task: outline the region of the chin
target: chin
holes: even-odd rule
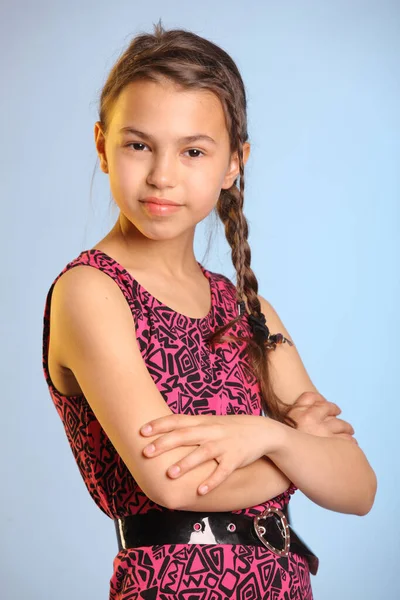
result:
[[[176,226],[176,224],[163,222],[153,222],[155,223],[143,224],[144,223],[137,224],[133,224],[142,236],[150,240],[155,241],[163,241],[172,240],[177,238],[185,234],[187,234],[188,230],[187,228],[183,229]]]

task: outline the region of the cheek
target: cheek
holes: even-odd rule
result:
[[[125,196],[130,197],[135,190],[135,189],[139,188],[139,182],[146,176],[140,164],[133,164],[132,161],[126,160],[120,158],[111,162],[109,173],[110,187],[113,194],[117,194],[117,196]]]
[[[196,220],[199,221],[205,218],[214,208],[218,200],[220,193],[220,188],[217,186],[211,186],[209,181],[207,186],[204,182],[202,186],[194,196],[192,196],[191,207],[192,211],[196,214]]]
[[[189,175],[189,179],[192,191],[194,191],[197,197],[201,197],[204,201],[212,204],[217,202],[225,176],[225,170],[220,165],[209,163],[205,168],[196,170],[194,173]]]

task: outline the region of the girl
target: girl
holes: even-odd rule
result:
[[[68,263],[52,284],[45,302],[42,369],[86,487],[99,508],[114,521],[119,546],[110,583],[109,600],[148,599],[216,600],[245,598],[312,599],[310,573],[317,573],[318,559],[289,526],[286,506],[297,487],[317,504],[332,510],[364,516],[371,508],[376,490],[375,475],[353,436],[353,426],[339,418],[340,408],[321,396],[311,381],[290,336],[271,304],[257,293],[259,286],[250,265],[247,222],[243,213],[244,167],[249,155],[245,88],[235,63],[220,47],[184,29],[165,31],[159,23],[153,34],[137,35],[112,69],[101,94],[99,120],[95,125],[95,141],[102,171],[108,174],[112,195],[120,210],[116,224],[103,239]],[[209,271],[195,259],[193,247],[195,228],[215,208],[224,225],[237,275],[236,285],[223,275]]]

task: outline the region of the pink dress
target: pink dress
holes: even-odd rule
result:
[[[80,264],[99,269],[111,277],[119,287],[130,307],[136,328],[136,334],[143,359],[156,385],[172,412],[188,414],[248,414],[261,415],[259,386],[249,366],[244,343],[223,342],[211,351],[204,340],[211,331],[233,319],[237,314],[235,287],[224,275],[211,272],[199,264],[210,285],[212,305],[208,316],[198,319],[185,316],[166,306],[146,291],[120,264],[100,250],[90,249],[82,252],[63,269],[50,287],[45,303],[43,337],[43,370],[52,400],[63,423],[70,447],[88,491],[99,508],[112,519],[153,510],[169,510],[152,502],[138,486],[96,418],[84,395],[67,396],[60,393],[51,382],[48,367],[48,350],[51,296],[54,284],[63,273]],[[109,600],[157,599],[162,600],[261,600],[312,600],[309,569],[306,559],[292,552],[286,557],[279,557],[263,546],[232,544],[170,544],[123,549],[116,554],[110,579]],[[286,492],[260,505],[232,512],[254,516],[270,505],[281,508],[288,503],[295,489],[291,487]],[[251,335],[250,325],[245,317],[231,329],[234,335]]]

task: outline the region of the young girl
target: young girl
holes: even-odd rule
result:
[[[48,387],[87,489],[99,508],[115,522],[119,549],[110,583],[110,600],[157,599],[167,600],[284,599],[312,599],[310,573],[317,573],[318,559],[290,527],[286,507],[297,487],[320,506],[343,513],[366,514],[373,504],[376,487],[375,475],[353,436],[353,426],[338,417],[340,409],[319,394],[308,375],[292,340],[272,305],[258,293],[258,283],[250,265],[247,222],[243,213],[244,167],[249,155],[245,88],[235,63],[220,47],[184,29],[166,31],[158,24],[153,35],[138,35],[115,64],[102,91],[95,140],[102,171],[107,174],[120,215],[110,232],[92,248],[83,251],[62,270],[49,289],[44,313],[43,367]],[[209,271],[195,259],[193,247],[195,228],[215,208],[224,225],[237,275],[236,286],[224,275]]]

